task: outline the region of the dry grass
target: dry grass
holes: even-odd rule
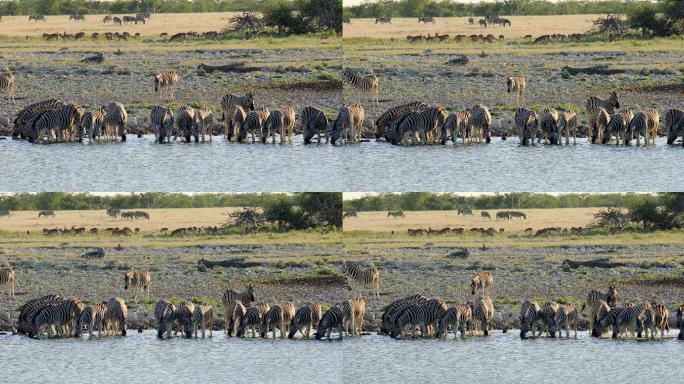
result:
[[[504,228],[506,232],[521,231],[529,227],[536,229],[548,227],[585,227],[594,220],[593,215],[601,208],[568,208],[564,209],[523,209],[519,210],[527,215],[527,220],[518,219],[508,220],[496,220],[495,215],[498,210],[487,210],[493,219],[482,218],[479,211],[474,211],[472,216],[458,215],[456,211],[405,211],[405,217],[401,218],[387,217],[387,212],[359,212],[357,217],[346,218],[344,222],[344,231],[351,231],[358,230],[367,231],[386,232],[395,231],[402,232],[410,228],[431,228],[436,229],[446,227],[461,227],[465,228],[478,227],[485,227]]]
[[[479,26],[477,16],[474,25],[469,25],[467,17],[436,18],[435,24],[429,24],[418,23],[416,18],[394,18],[391,24],[375,24],[375,19],[352,19],[351,26],[345,25],[343,33],[344,37],[404,38],[408,35],[447,33],[451,35],[462,34],[466,35],[477,34],[492,34],[496,36],[503,35],[508,38],[521,37],[528,35],[538,36],[544,34],[562,34],[583,33],[592,28],[592,20],[596,19],[599,15],[586,14],[582,15],[542,16],[504,16],[512,22],[511,27],[493,27],[483,28]]]
[[[228,19],[236,13],[227,12],[223,13],[176,13],[154,14],[146,24],[139,24],[115,25],[111,22],[106,24],[102,22],[105,15],[86,15],[84,22],[69,20],[69,15],[46,16],[46,21],[28,21],[28,16],[4,16],[3,21],[0,25],[0,35],[13,36],[34,36],[46,33],[64,32],[71,33],[85,32],[87,34],[94,32],[122,32],[126,31],[132,34],[139,33],[143,36],[157,36],[164,31],[170,34],[192,31],[198,32],[219,31],[228,24]],[[123,15],[112,15],[121,17]]]
[[[38,217],[38,211],[14,211],[10,217],[0,218],[0,230],[12,232],[17,231],[25,231],[38,232],[44,228],[65,227],[69,228],[73,226],[90,228],[95,227],[99,228],[128,226],[134,228],[139,228],[143,231],[157,231],[164,227],[171,229],[179,227],[194,226],[216,226],[231,221],[227,214],[238,208],[180,208],[178,209],[139,209],[150,214],[150,220],[128,220],[114,219],[106,215],[106,210],[81,210],[55,211],[55,217]]]

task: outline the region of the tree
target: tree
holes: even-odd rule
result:
[[[297,23],[297,19],[294,15],[294,8],[291,2],[284,0],[280,0],[266,7],[263,12],[264,16],[263,21],[265,25],[275,27],[278,29],[278,33],[281,34],[296,28]]]

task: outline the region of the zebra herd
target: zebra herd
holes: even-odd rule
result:
[[[149,213],[142,211],[126,211],[124,212],[119,212],[120,218],[124,220],[131,219],[129,220],[140,219],[145,219],[149,221],[150,217]]]

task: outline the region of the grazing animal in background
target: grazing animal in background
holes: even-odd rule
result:
[[[438,323],[437,329],[435,337],[446,338],[448,326],[451,326],[454,334],[454,339],[458,338],[458,332],[461,332],[461,336],[465,336],[466,332],[470,329],[472,335],[472,328],[471,324],[472,320],[472,311],[471,307],[465,304],[459,304],[456,306],[448,309]]]
[[[310,144],[314,135],[317,135],[318,143],[319,145],[321,142],[321,132],[323,132],[325,139],[325,143],[327,144],[329,140],[328,135],[328,119],[325,112],[315,107],[307,106],[302,111],[300,115],[300,125],[301,125],[304,138],[304,144],[306,145]]]
[[[486,295],[488,289],[492,289],[494,281],[492,273],[487,271],[479,272],[474,275],[471,280],[471,292],[474,296],[477,290],[482,290],[482,294]]]
[[[174,97],[174,91],[177,84],[179,80],[179,76],[175,71],[167,70],[156,74],[154,78],[155,88],[155,93],[160,99],[164,99],[166,101],[172,101]],[[163,98],[166,93],[166,99]]]
[[[29,15],[29,21],[33,21],[31,20],[37,21],[41,21],[45,22],[46,20],[46,19],[45,15]]]
[[[540,125],[543,135],[548,139],[550,144],[555,145],[560,144],[559,135],[560,137],[559,124],[559,115],[557,111],[553,108],[545,108],[542,113],[542,116],[540,121]]]
[[[566,110],[562,112],[559,118],[558,125],[560,137],[565,136],[565,145],[569,145],[569,139],[571,132],[573,137],[573,144],[576,144],[577,128],[577,116],[575,112],[571,110]]]
[[[338,335],[338,339],[342,341],[344,334],[344,313],[342,304],[337,304],[324,313],[319,322],[315,337],[316,340],[320,340],[327,335],[327,339],[331,340],[332,329],[337,329]]]
[[[356,263],[347,261],[346,260],[344,265],[345,271],[345,275],[348,279],[348,283],[351,289],[352,281],[367,287],[371,287],[375,290],[376,296],[379,301],[379,283],[380,275],[378,269],[374,266],[367,268],[363,268]]]
[[[532,331],[533,337],[534,335],[535,326],[541,321],[542,321],[541,308],[536,301],[527,300],[522,304],[519,318],[520,322],[520,335],[521,339],[525,339],[527,332]],[[541,335],[542,331],[540,328],[539,335]]]
[[[351,68],[344,68],[342,74],[343,80],[352,86],[352,87],[361,91],[370,93],[375,96],[373,100],[379,108],[379,78],[374,74],[362,74],[358,71]],[[357,94],[357,104],[360,103]]]
[[[319,322],[322,316],[322,312],[320,303],[314,302],[303,307],[298,310],[292,320],[289,329],[288,339],[293,339],[297,332],[301,331],[304,336],[304,338],[309,339],[312,328],[317,328]]]
[[[556,314],[555,322],[555,326],[552,332],[558,331],[560,339],[562,336],[562,330],[565,330],[566,334],[566,338],[569,338],[569,330],[572,328],[574,331],[574,337],[577,338],[577,329],[578,313],[577,309],[574,304],[567,304],[561,305]]]
[[[53,210],[42,210],[44,211],[40,211],[38,215],[39,219],[41,217],[46,217],[50,216],[51,217],[55,217],[55,214]]]
[[[518,130],[521,145],[526,146],[530,144],[534,145],[534,141],[537,135],[537,129],[539,125],[539,121],[535,112],[526,108],[520,107],[516,109],[515,118],[515,123]]]
[[[241,96],[230,94],[223,96],[221,103],[223,114],[222,121],[225,122],[224,136],[226,140],[231,141],[236,138],[240,127],[244,121],[244,116],[241,122],[234,120],[238,105],[242,109],[241,113],[245,116],[247,112],[255,110],[254,97],[252,93],[246,93],[245,95]]]
[[[260,327],[258,328],[261,329],[262,320],[270,310],[270,306],[266,302],[262,302],[256,306],[249,308],[241,319],[237,333],[237,337],[243,337],[247,329],[252,329],[252,338],[256,338],[258,335],[256,331],[256,327]]]
[[[295,306],[290,302],[287,302],[271,307],[263,318],[260,330],[260,334],[262,338],[267,338],[268,331],[272,329],[272,338],[276,339],[276,328],[280,330],[281,338],[284,339],[289,332],[290,324],[295,315]]]
[[[663,124],[667,132],[667,144],[670,145],[674,144],[678,136],[682,136],[682,145],[684,148],[684,110],[678,109],[671,109],[667,111],[663,120]]]
[[[644,145],[649,145],[652,141],[652,145],[656,146],[657,133],[660,121],[659,112],[655,109],[650,108],[636,113],[629,124],[625,133],[624,141],[625,145],[630,145],[631,140],[636,137],[637,146],[640,146],[640,137],[644,136]]]
[[[491,298],[487,296],[476,298],[475,303],[469,302],[473,314],[473,318],[475,329],[481,331],[485,336],[489,336],[489,331],[491,320],[495,314],[495,310]]]
[[[445,121],[441,137],[441,144],[445,144],[450,133],[452,142],[455,146],[458,137],[462,137],[462,143],[465,144],[467,138],[472,139],[469,130],[469,121],[471,114],[469,110],[464,110],[449,115]]]
[[[126,126],[128,122],[128,115],[124,105],[118,102],[114,102],[105,107],[107,113],[106,113],[103,126],[105,131],[109,137],[120,137],[122,141],[126,141]]]
[[[222,296],[222,302],[224,306],[225,329],[227,334],[231,335],[231,332],[236,325],[234,323],[232,318],[236,301],[240,302],[245,306],[249,307],[255,300],[253,285],[249,284],[245,288],[241,293],[231,288],[225,291]]]
[[[597,96],[591,96],[585,104],[586,111],[589,118],[589,125],[592,132],[592,143],[594,143],[598,140],[600,140],[600,131],[597,126],[599,119],[604,118],[600,109],[602,108],[609,114],[613,114],[615,110],[620,108],[619,99],[616,92],[612,91],[610,95],[607,99],[603,99]]]
[[[196,143],[200,142],[199,141],[199,137],[201,136],[201,142],[204,143],[205,141],[205,136],[209,135],[208,136],[210,143],[212,141],[213,131],[213,115],[212,110],[208,107],[203,107],[197,110],[193,118],[191,133]]]
[[[0,270],[0,286],[5,284],[8,288],[8,294],[13,297],[15,296],[15,273],[11,267],[2,267]]]
[[[171,303],[164,300],[161,300],[156,303],[155,314],[157,334],[158,338],[163,339],[164,336],[171,337],[171,332],[173,324],[176,319],[176,311],[177,309],[175,305]]]
[[[620,138],[622,137],[624,142],[626,130],[630,123],[634,115],[631,110],[625,110],[621,112],[613,115],[608,123],[605,127],[601,142],[603,144],[611,144],[613,133],[616,138],[616,145],[620,145]]]
[[[0,72],[0,92],[7,92],[7,97],[11,100],[13,105],[15,105],[14,91],[15,83],[15,77],[11,71],[6,72]]]
[[[150,272],[146,269],[140,269],[136,270],[132,270],[128,272],[124,273],[124,283],[125,281],[124,289],[132,288],[134,293],[134,298],[137,298],[137,292],[139,289],[142,293],[146,293],[148,297],[151,283],[151,277]]]
[[[468,125],[471,129],[471,137],[475,138],[476,137],[481,144],[484,139],[486,143],[491,143],[490,130],[492,119],[490,111],[485,105],[478,104],[472,107],[470,117],[468,121]]]
[[[491,214],[490,216],[489,212],[485,211],[481,211],[481,218],[491,219]]]
[[[525,100],[526,80],[524,76],[512,76],[507,78],[507,91],[510,95],[510,93],[515,93],[516,101],[517,105],[520,105],[521,101],[524,105]]]
[[[171,109],[160,106],[155,106],[151,109],[150,116],[150,120],[155,137],[155,141],[159,143],[170,142],[171,137],[175,124],[175,120],[173,112]]]
[[[209,334],[211,338],[213,334],[213,317],[214,319],[213,309],[211,305],[205,304],[204,303],[195,307],[192,318],[193,330],[194,337],[197,338],[198,336],[198,328],[202,328],[201,329],[202,338],[205,338],[205,334],[207,329],[209,329]]]

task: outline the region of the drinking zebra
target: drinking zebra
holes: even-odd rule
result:
[[[661,332],[661,338],[664,338],[665,334],[669,328],[668,323],[669,312],[666,306],[660,303],[653,303],[651,306],[646,308],[642,314],[642,315],[637,318],[636,325],[637,337],[641,338],[645,330],[645,337],[656,340],[658,328]]]
[[[213,131],[213,115],[212,110],[208,107],[202,107],[196,111],[194,116],[193,121],[191,132],[193,137],[194,137],[195,143],[199,142],[200,135],[202,143],[206,142],[205,141],[205,136],[209,135],[208,136],[210,143],[212,141]]]
[[[471,279],[471,292],[474,296],[477,290],[481,289],[483,295],[486,295],[487,290],[492,288],[494,282],[492,273],[487,271],[479,272],[474,275]]]
[[[15,273],[11,267],[2,267],[0,270],[0,286],[6,285],[8,289],[8,294],[13,297],[15,296]]]
[[[290,324],[295,315],[295,306],[290,302],[286,302],[281,304],[271,307],[263,318],[260,330],[260,336],[263,338],[267,338],[268,331],[272,329],[272,338],[276,339],[276,328],[279,329],[282,340],[288,335]]]
[[[291,144],[293,135],[295,119],[295,113],[293,108],[289,107],[283,107],[280,109],[276,110],[271,113],[263,124],[262,137],[262,143],[266,143],[267,137],[272,136],[272,144],[276,144],[276,133],[280,134],[280,143],[282,144],[286,141]]]
[[[619,99],[616,92],[612,91],[609,97],[605,100],[597,96],[591,96],[585,104],[586,110],[589,117],[589,125],[592,132],[592,143],[594,143],[601,139],[601,131],[598,124],[605,120],[606,125],[610,119],[605,119],[605,115],[601,109],[602,108],[605,110],[606,114],[613,114],[615,110],[620,108]]]
[[[379,281],[380,277],[378,269],[374,266],[367,268],[363,268],[356,263],[345,261],[344,267],[345,269],[345,275],[347,278],[347,282],[351,289],[351,282],[355,282],[364,286],[365,287],[371,287],[375,289],[376,296],[379,301]]]
[[[472,319],[472,309],[467,305],[463,304],[459,304],[456,306],[448,309],[440,320],[437,329],[435,337],[446,338],[448,329],[448,326],[451,326],[454,334],[454,339],[458,338],[458,332],[461,332],[461,336],[465,336],[466,333],[470,328],[472,336],[472,329],[471,325]]]
[[[176,132],[173,139],[175,141],[178,136],[184,137],[185,142],[191,142],[191,137],[195,111],[191,106],[182,106],[179,110],[176,119]]]
[[[637,321],[643,314],[646,308],[650,307],[650,303],[642,303],[637,305],[623,308],[612,323],[612,330],[613,328],[612,338],[617,338],[622,334],[626,334],[633,337],[636,336]]]
[[[64,298],[58,295],[47,295],[41,297],[28,300],[21,308],[17,321],[17,332],[21,334],[31,334],[33,330],[33,319],[43,307],[49,304],[60,304],[66,301]]]
[[[0,72],[0,92],[7,92],[7,96],[12,102],[15,106],[14,90],[15,82],[15,77],[11,71],[6,72]]]
[[[663,124],[668,133],[667,136],[667,144],[670,145],[674,144],[678,136],[682,136],[682,145],[684,148],[684,110],[678,109],[671,109],[667,111],[663,120]]]
[[[679,333],[677,339],[680,340],[684,340],[684,305],[682,305],[677,308],[676,319],[676,324],[679,329]]]
[[[155,142],[161,143],[170,142],[170,140],[175,123],[173,111],[167,108],[160,106],[155,106],[151,109],[150,116],[150,120],[155,137]]]
[[[647,146],[651,141],[654,146],[656,145],[657,133],[660,121],[659,112],[654,109],[650,108],[636,113],[630,122],[626,130],[624,140],[625,145],[629,145],[632,139],[636,137],[637,146],[640,146],[640,137],[644,136],[644,142]]]
[[[310,144],[314,135],[317,135],[318,143],[319,145],[321,142],[321,131],[324,135],[326,145],[328,142],[328,120],[326,114],[321,110],[311,106],[307,106],[302,111],[300,115],[300,122],[304,138],[304,144]]]
[[[270,306],[266,302],[262,302],[255,306],[248,308],[245,314],[241,319],[237,333],[237,337],[243,337],[247,329],[251,329],[252,333],[252,338],[256,338],[259,333],[260,335],[262,320],[270,310]],[[259,332],[258,334],[255,327],[259,327]]]
[[[166,334],[167,337],[171,337],[171,330],[174,322],[176,318],[176,306],[173,304],[164,300],[160,300],[157,304],[155,310],[155,314],[157,333],[158,338],[163,339]]]
[[[237,329],[242,319],[246,315],[247,310],[242,302],[238,300],[234,300],[230,306],[226,307],[224,315],[224,327],[226,332],[228,336],[232,336],[237,333]]]
[[[430,299],[423,303],[406,307],[396,319],[394,322],[392,331],[389,335],[394,338],[404,335],[404,330],[409,324],[412,331],[412,336],[416,338],[416,328],[420,328],[422,337],[430,337],[434,332],[434,326],[444,315],[448,308],[445,302],[440,299]]]
[[[560,306],[556,302],[550,301],[543,304],[541,311],[541,316],[544,329],[547,333],[547,335],[553,338],[555,337],[555,332],[556,326],[555,319]]]
[[[59,99],[49,99],[31,104],[19,111],[15,117],[13,124],[14,127],[12,133],[13,137],[21,136],[23,138],[29,136],[27,130],[30,122],[43,112],[47,110],[65,107],[67,105]]]
[[[87,325],[89,336],[93,338],[93,333],[96,329],[98,333],[98,337],[102,337],[102,332],[105,327],[105,319],[107,311],[107,307],[106,303],[100,303],[88,306],[81,312],[81,313],[76,324],[75,335],[77,337],[81,335],[82,326]]]
[[[313,328],[317,328],[319,322],[322,316],[321,306],[319,302],[314,302],[299,309],[293,318],[290,325],[289,330],[288,338],[293,339],[297,332],[301,331],[305,338],[309,340],[312,327]]]
[[[155,88],[155,93],[160,99],[164,99],[164,95],[166,92],[166,97],[165,101],[172,101],[174,97],[174,91],[177,84],[179,80],[179,75],[175,72],[170,70],[166,70],[156,74],[154,78]],[[126,17],[125,15],[124,21]]]
[[[126,324],[128,316],[128,309],[124,299],[117,297],[109,299],[107,303],[107,309],[105,317],[105,321],[107,328],[115,334],[119,333],[122,336],[126,336]]]
[[[118,102],[112,102],[106,108],[106,113],[104,121],[104,130],[109,137],[120,137],[122,141],[126,141],[126,126],[128,122],[128,115],[124,105]]]
[[[491,114],[488,108],[485,105],[479,104],[472,107],[470,112],[471,114],[468,123],[472,130],[471,135],[474,139],[476,136],[480,144],[483,140],[483,136],[486,143],[491,143],[490,130],[492,119]]]
[[[246,114],[246,112],[255,110],[254,101],[254,97],[252,93],[247,93],[243,96],[239,96],[231,94],[226,94],[222,99],[221,103],[223,114],[222,121],[225,121],[224,138],[229,141],[232,141],[234,137],[237,137],[238,131],[244,121]],[[241,113],[242,121],[236,121],[236,112],[238,106],[242,109]]]
[[[574,337],[577,338],[577,327],[578,315],[577,310],[574,304],[568,303],[568,304],[561,305],[556,314],[555,322],[555,326],[553,332],[558,331],[560,339],[562,336],[562,330],[565,330],[566,334],[566,338],[569,338],[569,331],[571,327],[574,331]]]
[[[516,109],[515,117],[514,117],[516,126],[518,130],[518,136],[522,146],[527,146],[529,142],[534,146],[534,141],[537,135],[537,128],[539,124],[538,118],[535,112],[526,108],[520,107]]]
[[[411,144],[414,144],[416,135],[418,133],[421,144],[432,144],[436,138],[441,136],[441,132],[449,113],[441,106],[436,107],[431,107],[421,112],[409,112],[403,116],[397,126],[398,135],[402,144],[408,144],[408,136],[411,140]]]
[[[545,135],[551,145],[559,144],[559,115],[557,111],[553,108],[545,108],[543,111],[542,116],[540,121],[540,125],[543,135]]]
[[[491,298],[488,296],[483,297],[479,297],[474,303],[470,302],[471,309],[473,314],[475,329],[482,331],[485,336],[489,336],[489,330],[491,319],[493,318],[495,311]]]
[[[357,104],[349,107],[345,106],[340,109],[337,117],[333,124],[331,135],[331,142],[334,146],[341,136],[344,143],[348,144],[361,141],[361,131],[363,127],[363,122],[365,118],[365,113],[364,109],[361,105]]]
[[[182,331],[187,339],[192,337],[193,323],[193,319],[194,315],[195,307],[193,303],[189,301],[182,301],[175,312],[175,316],[176,328],[174,332],[174,336],[177,336],[178,332],[182,329]]]
[[[87,134],[87,135],[91,144],[96,137],[100,142],[102,135],[102,129],[104,121],[106,114],[106,110],[102,107],[94,109],[96,110],[86,112],[81,120],[79,130],[79,142],[82,142],[83,136]]]
[[[391,334],[393,324],[404,309],[410,306],[420,304],[425,302],[429,299],[421,294],[413,294],[402,298],[398,299],[389,304],[386,308],[381,317],[380,333],[385,334]]]
[[[201,328],[202,338],[205,338],[205,334],[207,329],[209,329],[209,334],[211,338],[213,334],[213,317],[214,319],[213,309],[211,305],[205,304],[204,303],[197,306],[194,310],[192,320],[194,337],[197,338],[198,336],[198,328]]]
[[[560,116],[558,123],[559,133],[561,137],[565,134],[565,145],[569,145],[569,139],[570,133],[572,133],[573,139],[573,144],[576,144],[577,128],[577,116],[575,112],[571,110],[565,110]]]
[[[512,76],[507,78],[507,91],[510,95],[510,93],[514,93],[516,98],[516,103],[520,106],[521,98],[524,105],[524,100],[526,88],[526,81],[524,76]]]
[[[532,301],[526,300],[521,307],[521,310],[519,318],[520,322],[520,338],[525,339],[527,332],[532,331],[532,335],[534,336],[534,331],[535,327],[542,319],[541,312],[541,308],[536,301]],[[539,334],[540,336],[543,330],[539,330]]]
[[[455,146],[458,137],[462,137],[462,143],[465,144],[467,135],[471,140],[473,135],[470,135],[468,123],[471,115],[469,111],[465,110],[466,111],[460,111],[449,115],[445,121],[442,131],[441,144],[445,144],[450,133],[452,142]]]
[[[416,101],[392,107],[381,114],[375,122],[376,132],[376,140],[379,140],[382,136],[387,141],[395,143],[395,138],[394,136],[395,130],[390,128],[395,125],[402,116],[410,112],[419,112],[429,108],[429,105],[419,101]]]
[[[625,141],[625,137],[626,131],[634,115],[631,110],[625,110],[621,112],[612,115],[610,120],[606,126],[605,126],[603,135],[601,140],[602,144],[611,144],[613,134],[615,134],[616,140],[616,145],[620,145],[620,138],[623,137],[623,144]]]
[[[75,323],[78,318],[86,306],[78,300],[68,299],[61,303],[57,304],[48,304],[42,307],[33,319],[32,333],[29,334],[29,337],[36,337],[40,338],[43,334],[46,327],[48,332],[48,338],[53,337],[52,332],[52,326],[56,331],[57,337],[71,336],[71,332],[75,327]]]
[[[343,303],[343,310],[345,314],[345,329],[348,335],[353,336],[357,334],[361,334],[363,330],[363,323],[366,307],[365,301],[361,298],[354,298],[349,300],[345,300]]]
[[[253,286],[250,284],[245,287],[244,292],[239,292],[232,289],[232,288],[225,291],[222,296],[222,302],[224,306],[224,313],[225,323],[224,325],[226,333],[230,336],[237,325],[234,321],[236,301],[240,302],[245,306],[250,306],[251,303],[255,301],[254,291]]]
[[[240,129],[238,138],[238,142],[245,142],[248,133],[251,137],[251,143],[254,144],[257,139],[256,137],[262,134],[263,124],[266,119],[270,113],[266,110],[260,114],[260,111],[250,111],[247,115],[245,120]]]
[[[151,278],[150,272],[146,269],[140,269],[138,270],[132,270],[124,273],[124,289],[132,288],[134,293],[134,298],[137,298],[137,292],[139,289],[142,294],[146,292],[148,297],[150,288]]]
[[[36,117],[30,122],[31,126],[27,127],[33,142],[42,142],[47,135],[56,137],[56,141],[63,141],[63,135],[65,140],[70,138],[73,127],[81,122],[84,112],[83,108],[78,105],[73,104],[69,104],[65,106],[46,110]]]
[[[374,74],[362,74],[358,71],[351,68],[344,68],[342,74],[343,79],[354,88],[364,92],[370,92],[374,97],[375,103],[379,108],[379,78]]]
[[[315,339],[320,341],[327,333],[327,339],[331,340],[332,329],[337,329],[338,335],[338,339],[342,341],[344,334],[344,316],[343,307],[341,304],[337,304],[324,313],[318,325],[316,332]]]

